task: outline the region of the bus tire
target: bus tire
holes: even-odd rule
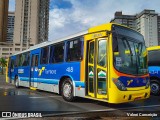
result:
[[[151,80],[151,86],[150,84],[151,88],[151,94],[155,95],[157,95],[155,96],[160,95],[160,82],[157,80]]]
[[[19,88],[19,80],[17,75],[15,78],[15,87],[18,88]]]
[[[73,89],[73,85],[70,79],[71,78],[66,78],[62,84],[62,89],[61,94],[64,100],[68,101],[69,102],[73,101],[74,100]]]

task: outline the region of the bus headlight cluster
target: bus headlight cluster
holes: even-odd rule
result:
[[[128,90],[127,89],[121,81],[117,79],[113,78],[113,81],[119,90],[124,91]]]

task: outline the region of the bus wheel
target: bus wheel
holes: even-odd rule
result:
[[[19,80],[17,75],[15,78],[15,87],[18,88],[19,86]]]
[[[158,81],[151,81],[151,93],[154,95],[159,95],[160,93],[160,82]]]
[[[68,78],[66,78],[63,83],[62,86],[62,93],[61,93],[64,100],[68,101],[69,102],[73,101],[74,100],[73,91],[73,86],[71,80]]]

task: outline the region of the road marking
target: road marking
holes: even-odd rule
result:
[[[133,107],[119,108],[113,109],[115,108],[104,109],[94,110],[90,110],[94,112],[100,111],[98,112],[103,111],[108,111],[121,110],[126,110],[130,109],[143,108],[156,107],[160,107],[160,105],[151,105],[147,106],[141,106]]]
[[[13,118],[12,117],[10,118],[0,118],[2,120],[15,120],[20,119],[24,119],[26,118],[20,117],[21,118],[17,117]]]
[[[160,107],[160,105],[149,105],[147,106],[141,106],[133,107],[121,108],[119,110],[127,109],[131,109],[142,108],[155,107]]]
[[[28,97],[31,98],[35,99],[40,98],[47,98],[45,97]]]
[[[38,97],[34,96],[32,97],[28,97],[31,98],[35,99],[42,98],[49,98],[47,97],[51,98],[55,98],[60,97],[62,96],[52,96],[40,97],[36,96]]]
[[[118,109],[110,108],[108,109],[104,109],[92,110],[88,112],[94,112],[107,111],[113,111]]]
[[[59,97],[63,97],[61,96],[47,96],[50,97],[54,98]]]

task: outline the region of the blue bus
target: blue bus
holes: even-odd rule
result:
[[[160,95],[160,46],[151,46],[153,47],[149,47],[147,48],[148,52],[148,59],[149,57],[148,61],[148,65],[150,77],[151,83],[150,82],[151,86],[151,93],[154,95]]]

